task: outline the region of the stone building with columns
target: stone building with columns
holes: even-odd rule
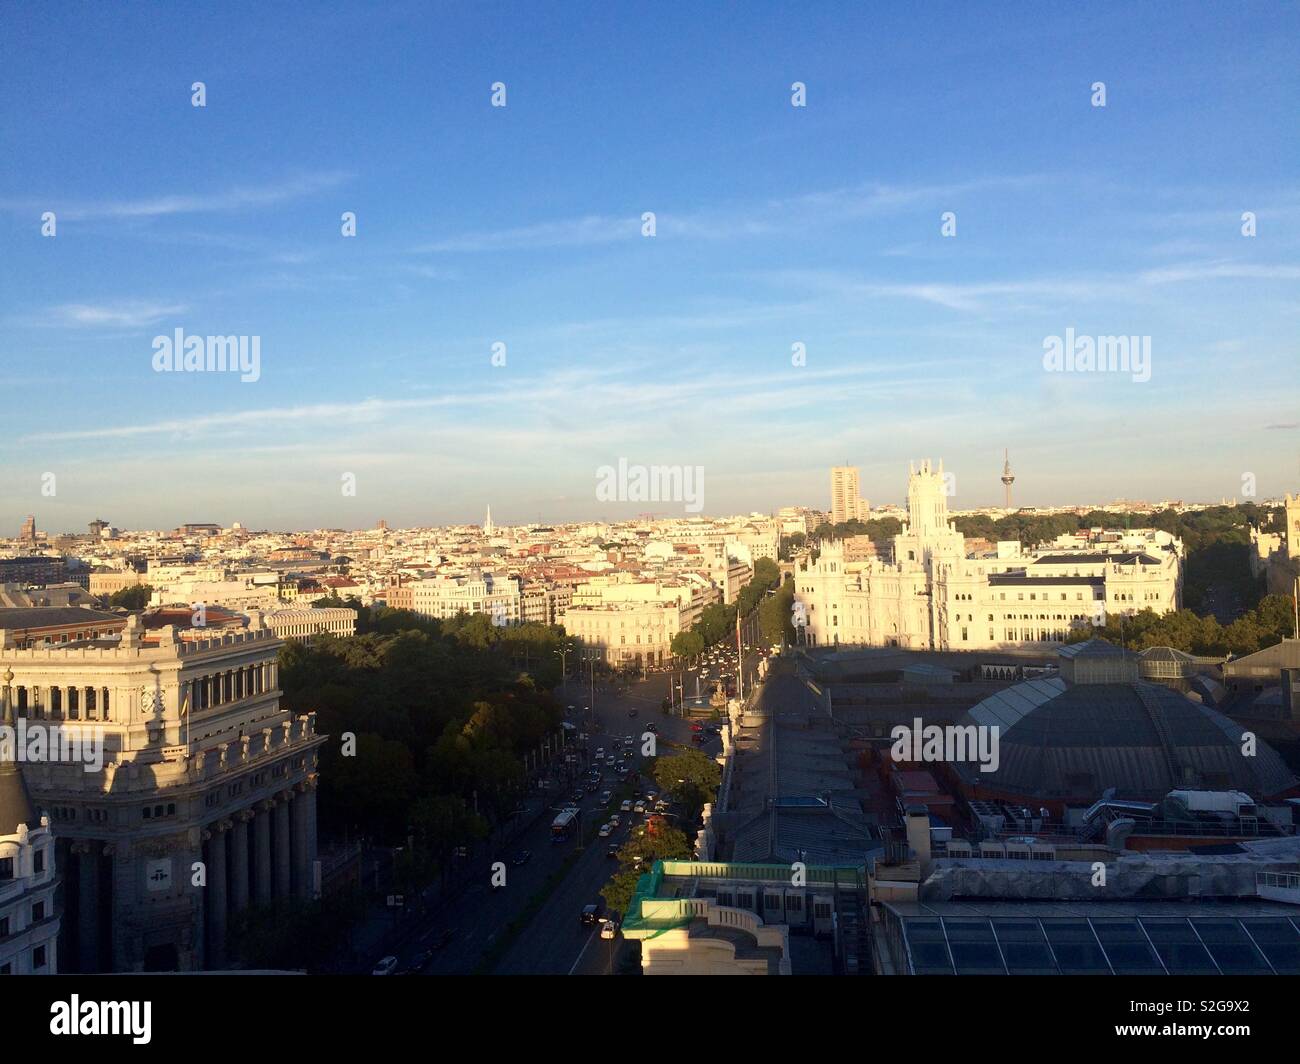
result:
[[[149,633],[134,615],[117,636],[18,650],[9,630],[0,630],[0,672],[12,672],[8,695],[27,729],[74,730],[103,744],[99,759],[45,759],[24,764],[24,776],[35,803],[50,816],[63,883],[60,971],[70,972],[220,969],[228,964],[226,934],[235,916],[248,905],[312,898],[316,892],[316,787],[318,751],[325,738],[314,733],[314,715],[294,716],[280,708],[276,658],[282,642],[254,610],[245,631],[165,628]]]

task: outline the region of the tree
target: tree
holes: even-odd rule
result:
[[[619,869],[602,890],[601,895],[608,909],[626,915],[641,874],[648,872],[656,860],[689,860],[693,855],[691,844],[683,832],[660,819],[652,831],[648,823],[635,828],[618,853]]]
[[[124,608],[131,611],[142,610],[148,606],[154,589],[148,584],[138,584],[120,589],[109,597],[108,604],[110,608]]]
[[[793,580],[784,582],[781,588],[762,602],[759,608],[759,618],[760,628],[764,641],[771,646],[781,643],[794,643],[793,611],[794,589]]]
[[[687,749],[679,753],[656,758],[651,771],[656,782],[682,809],[683,823],[693,824],[701,814],[704,804],[715,802],[721,782],[721,768],[714,760],[697,750]]]
[[[672,654],[676,657],[684,659],[693,659],[703,652],[705,644],[702,636],[692,629],[677,632],[673,637],[670,647]]]

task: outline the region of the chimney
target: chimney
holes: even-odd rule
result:
[[[921,866],[923,874],[931,859],[931,844],[930,823],[927,807],[919,805],[907,807],[905,819],[908,844]]]

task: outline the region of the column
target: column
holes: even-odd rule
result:
[[[98,844],[93,840],[79,840],[73,843],[71,850],[77,857],[78,895],[78,968],[82,973],[95,973],[101,970],[99,954],[99,879]]]
[[[247,908],[250,895],[248,849],[248,823],[254,816],[253,811],[245,809],[238,812],[233,819],[230,843],[231,847],[230,862],[231,888],[231,911],[237,913]]]
[[[314,896],[314,864],[315,858],[314,831],[315,793],[312,781],[304,781],[296,786],[297,796],[293,804],[294,895],[300,899],[311,900]]]
[[[259,905],[268,904],[272,899],[271,880],[271,811],[274,805],[266,800],[257,804],[258,814],[254,822],[255,875],[254,879],[256,900]]]
[[[307,808],[305,819],[307,827],[307,843],[310,879],[313,898],[320,897],[321,887],[316,878],[317,861],[319,857],[317,811],[317,798],[318,776],[313,773],[308,780],[308,788],[304,794],[303,801]]]
[[[277,900],[289,898],[291,894],[291,868],[290,815],[289,802],[293,792],[285,791],[278,794],[274,809],[274,836],[273,845],[275,896]]]
[[[205,969],[224,969],[226,960],[225,953],[227,922],[227,901],[226,878],[227,873],[226,844],[228,821],[220,821],[211,825],[209,830],[204,832],[204,839],[207,844],[206,886],[208,945],[205,961]]]

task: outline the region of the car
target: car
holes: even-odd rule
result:
[[[657,797],[656,793],[652,791],[646,791],[643,795],[643,799],[647,805],[654,803]]]
[[[698,722],[691,723],[691,732],[699,732],[703,730],[703,726]]]
[[[618,828],[621,824],[621,813],[616,813],[611,815],[608,822],[612,828]]]
[[[600,917],[602,912],[602,906],[596,903],[585,905],[581,911],[580,918],[581,924],[585,926],[594,925]]]
[[[647,732],[653,733],[657,733],[658,729],[657,724],[653,722],[649,722],[645,727]]]
[[[632,750],[628,750],[624,752],[623,757],[625,761],[631,760],[634,756],[634,752]]]
[[[598,748],[595,753],[595,759],[602,759],[605,755],[604,748]]]
[[[702,744],[704,737],[701,732],[693,732],[691,738],[693,743]]]
[[[615,859],[618,857],[620,846],[616,843],[612,843],[607,846],[606,855],[606,859]]]
[[[608,805],[613,798],[612,791],[606,790],[601,793],[599,800],[602,805]]]
[[[416,954],[407,970],[409,974],[421,974],[433,958],[434,953],[432,949],[425,949]]]
[[[633,708],[628,711],[629,718],[634,718],[638,717],[639,713],[637,709]]]
[[[571,796],[572,801],[576,804],[580,804],[584,797],[584,792],[580,789],[574,791]]]
[[[531,857],[531,851],[525,849],[516,852],[511,858],[510,864],[515,867],[520,867],[527,863]]]
[[[598,836],[602,838],[608,838],[612,832],[612,824],[606,823],[599,827]]]
[[[429,949],[433,952],[439,951],[447,946],[453,938],[455,933],[452,929],[444,929],[428,940]]]
[[[589,793],[593,793],[599,788],[599,779],[594,780],[588,780],[586,786],[586,791]]]
[[[637,814],[644,814],[646,807],[644,801],[637,800],[633,807],[633,812]]]
[[[398,967],[398,959],[394,956],[389,955],[383,958],[377,963],[372,971],[372,975],[392,975]]]
[[[611,940],[615,938],[618,929],[615,921],[607,919],[601,924],[600,935],[601,939],[606,940]]]
[[[666,813],[669,810],[670,806],[668,802],[661,800],[655,804],[655,813],[660,814]]]
[[[621,802],[620,807],[620,812],[627,813],[632,811],[633,805],[632,801],[629,799]]]

